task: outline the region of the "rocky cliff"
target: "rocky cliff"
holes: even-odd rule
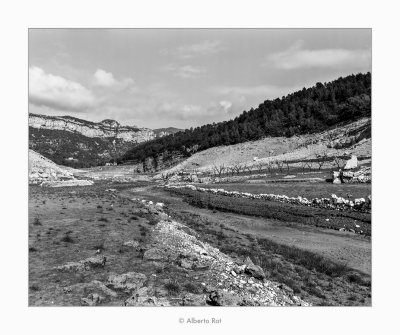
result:
[[[108,119],[97,123],[92,122],[76,118],[65,116],[49,116],[33,114],[29,114],[29,126],[38,129],[61,130],[80,134],[87,137],[94,138],[111,138],[120,139],[126,142],[139,143],[151,140],[156,137],[155,133],[151,129],[126,126],[120,125],[117,121]]]
[[[146,128],[140,128],[133,126],[123,126],[116,121],[107,119],[97,123],[67,116],[49,116],[33,114],[29,114],[29,148],[37,152],[58,164],[78,168],[102,165],[118,156],[138,143],[153,140],[156,136],[153,130]]]

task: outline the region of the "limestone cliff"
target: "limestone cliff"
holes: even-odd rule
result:
[[[61,130],[80,134],[92,138],[111,138],[120,139],[125,142],[138,143],[151,140],[156,137],[155,133],[150,129],[127,126],[123,126],[114,120],[104,120],[98,123],[88,121],[66,116],[49,116],[33,114],[29,114],[29,126],[38,129]]]

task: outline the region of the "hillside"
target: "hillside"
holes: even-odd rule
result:
[[[290,138],[296,135],[303,135],[321,132],[329,129],[341,123],[348,123],[371,115],[371,73],[346,76],[326,84],[318,83],[309,89],[303,88],[302,90],[277,99],[265,101],[256,108],[244,113],[232,120],[190,129],[141,144],[134,147],[121,156],[120,162],[146,163],[150,160],[157,162],[157,167],[168,165],[177,157],[189,157],[195,153],[219,146],[231,145],[269,138]]]
[[[282,161],[313,160],[318,155],[326,154],[330,156],[356,155],[366,163],[370,163],[372,154],[371,137],[371,118],[362,118],[360,120],[319,133],[295,136],[289,138],[285,137],[269,137],[259,140],[236,144],[234,145],[214,147],[194,154],[173,167],[162,172],[165,173],[174,173],[183,170],[187,171],[210,172],[214,166],[220,166],[231,167],[238,164],[244,164],[257,170],[258,165],[276,161]]]
[[[120,125],[117,121],[108,119],[97,123],[84,120],[68,116],[49,116],[33,114],[29,114],[29,148],[34,150],[45,156],[58,164],[74,167],[88,167],[92,166],[103,165],[107,162],[122,154],[136,144],[151,140],[157,137],[163,136],[180,130],[175,128],[167,128],[154,131],[150,129],[127,126]]]

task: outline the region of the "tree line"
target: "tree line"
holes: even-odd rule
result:
[[[199,127],[187,129],[183,131],[137,145],[129,150],[119,158],[119,163],[129,162],[138,163],[143,162],[150,157],[154,158],[162,156],[163,160],[167,160],[176,155],[187,157],[198,151],[221,145],[228,145],[257,140],[267,136],[275,137],[282,136],[290,137],[296,135],[319,132],[330,128],[340,123],[354,121],[362,117],[369,117],[371,113],[371,73],[351,75],[345,77],[341,77],[329,83],[318,83],[310,88],[305,88],[281,98],[265,101],[256,108],[244,112],[232,120],[204,125]]]

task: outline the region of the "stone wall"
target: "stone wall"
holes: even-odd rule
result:
[[[239,197],[253,199],[257,199],[302,205],[323,208],[339,210],[353,210],[365,212],[370,212],[372,203],[371,194],[367,199],[363,198],[357,198],[353,200],[346,199],[332,194],[330,198],[314,198],[310,200],[304,197],[299,196],[297,197],[289,197],[285,195],[265,194],[254,194],[245,192],[231,191],[227,191],[223,189],[207,188],[197,187],[193,185],[166,185],[167,188],[187,188],[196,191],[224,195],[224,196]]]

